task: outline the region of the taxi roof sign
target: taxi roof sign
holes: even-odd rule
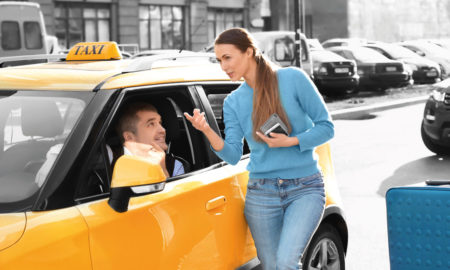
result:
[[[122,56],[116,42],[80,42],[73,46],[66,57],[66,61],[84,61],[89,60],[87,61],[98,60],[118,60],[122,59]]]

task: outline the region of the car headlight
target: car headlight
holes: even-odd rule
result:
[[[320,75],[327,75],[328,73],[326,67],[323,67],[323,66],[319,68],[318,73]]]
[[[432,98],[436,101],[441,102],[443,102],[445,97],[445,92],[444,92],[440,89],[434,89],[431,94]]]

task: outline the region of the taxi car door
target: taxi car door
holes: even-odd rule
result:
[[[128,91],[119,107],[135,100],[153,102],[157,101],[154,105],[161,104],[161,100],[170,100],[178,116],[170,121],[177,121],[181,128],[179,141],[171,142],[174,151],[184,154],[183,158],[191,163],[191,171],[179,176],[167,179],[164,190],[158,193],[130,199],[128,210],[120,214],[108,206],[108,198],[89,200],[90,193],[78,207],[85,219],[89,230],[90,247],[93,269],[234,269],[239,267],[256,257],[252,239],[243,215],[244,195],[242,188],[246,183],[246,177],[232,172],[215,158],[201,134],[185,123],[181,111],[192,111],[195,106],[204,109],[205,104],[200,103],[195,87],[167,87],[160,92],[147,89],[135,89]],[[104,141],[100,140],[93,149],[85,167],[93,169],[94,178],[108,176],[108,167],[98,170],[98,164],[108,164]],[[113,129],[116,114],[107,129]],[[90,176],[86,176],[86,182],[90,182]]]

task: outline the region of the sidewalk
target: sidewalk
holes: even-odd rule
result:
[[[357,107],[352,108],[344,109],[333,110],[330,112],[333,120],[358,119],[368,114],[380,111],[397,108],[414,104],[425,103],[429,96],[427,95],[422,96],[402,99],[375,104]]]

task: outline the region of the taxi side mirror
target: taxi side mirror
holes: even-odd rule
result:
[[[127,155],[123,155],[115,162],[111,184],[110,198],[108,203],[116,212],[123,212],[127,211],[130,198],[142,196],[161,191],[164,189],[166,177],[163,170],[159,164],[155,164],[141,157]]]

